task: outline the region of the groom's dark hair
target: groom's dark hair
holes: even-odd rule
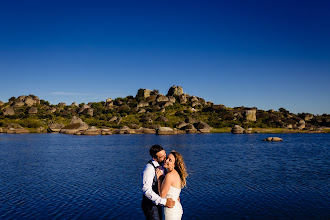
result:
[[[157,157],[156,155],[158,152],[163,150],[163,147],[159,145],[154,145],[150,148],[149,152],[152,158]]]

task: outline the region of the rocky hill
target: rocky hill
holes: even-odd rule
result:
[[[300,131],[322,132],[322,128],[330,127],[330,115],[326,114],[322,115],[315,115],[308,113],[294,114],[281,107],[278,111],[270,110],[266,111],[255,108],[239,107],[230,108],[223,105],[217,105],[202,98],[184,93],[182,87],[178,86],[172,86],[166,95],[160,94],[158,90],[138,89],[136,96],[128,96],[124,98],[119,97],[114,99],[110,98],[102,102],[80,103],[81,104],[73,103],[69,105],[65,103],[60,103],[56,105],[51,105],[48,101],[42,100],[38,97],[33,95],[14,97],[10,98],[7,102],[0,101],[0,132],[13,133],[44,132],[58,132],[72,134],[102,134],[125,133],[150,133],[167,134],[190,133],[205,133],[210,132],[211,128],[216,128],[233,127],[237,125],[247,132],[254,128],[283,128]]]

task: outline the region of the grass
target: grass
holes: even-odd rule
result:
[[[233,129],[229,127],[226,127],[222,128],[213,128],[209,131],[212,133],[231,133],[231,129]]]
[[[330,133],[330,128],[326,128],[322,130],[325,132],[323,133]]]

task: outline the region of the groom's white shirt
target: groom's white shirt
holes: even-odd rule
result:
[[[144,167],[144,169],[142,175],[142,181],[143,187],[142,185],[142,190],[145,196],[152,201],[157,205],[161,205],[165,206],[166,202],[166,198],[162,198],[152,190],[152,185],[155,174],[155,170],[153,166],[149,163]],[[158,168],[159,164],[157,161],[152,160],[152,162],[156,168],[157,166]]]

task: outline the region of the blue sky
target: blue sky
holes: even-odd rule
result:
[[[0,1],[0,73],[1,79],[0,100],[6,101],[13,96],[33,94],[53,104],[61,102],[72,103],[104,101],[108,98],[135,96],[139,88],[156,89],[165,94],[172,85],[182,86],[185,92],[228,107],[245,106],[268,110],[283,107],[293,113],[306,112],[317,114],[330,113],[329,89],[330,77],[330,1],[245,1],[185,1],[181,0],[171,1],[125,1],[51,1],[12,1]]]

